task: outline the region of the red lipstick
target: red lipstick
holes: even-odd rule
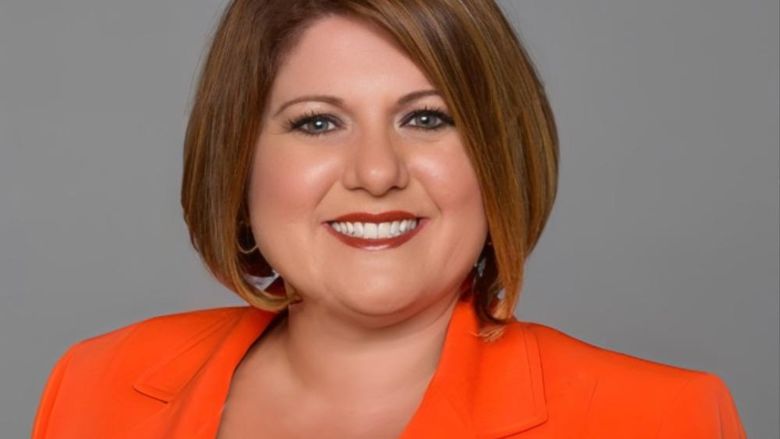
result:
[[[336,218],[328,222],[371,222],[376,223],[398,221],[409,219],[416,219],[420,217],[405,211],[388,211],[383,213],[374,214],[363,212],[350,213]]]
[[[403,211],[389,211],[376,214],[364,212],[356,212],[340,216],[324,224],[328,231],[342,242],[352,247],[367,250],[383,250],[397,247],[408,241],[417,234],[428,221],[428,219],[417,216],[409,212]],[[378,239],[369,239],[351,236],[336,231],[330,224],[334,222],[347,222],[378,223],[398,221],[416,219],[417,223],[416,227],[411,230],[394,237]]]

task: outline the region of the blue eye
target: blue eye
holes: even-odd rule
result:
[[[414,111],[407,119],[407,123],[411,121],[418,121],[419,123],[415,125],[409,125],[412,127],[431,131],[445,128],[447,126],[454,126],[454,122],[452,118],[441,110],[426,107],[426,109]]]
[[[287,127],[288,131],[296,130],[311,136],[317,136],[325,134],[331,130],[327,128],[329,123],[338,126],[336,122],[325,115],[312,112],[296,119],[287,121]]]

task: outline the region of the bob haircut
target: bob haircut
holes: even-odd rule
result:
[[[485,269],[474,285],[476,313],[480,323],[480,336],[488,342],[501,337],[505,325],[513,320],[524,275],[524,262],[537,242],[548,219],[556,196],[558,175],[558,140],[554,119],[541,82],[526,51],[494,0],[232,0],[225,10],[216,29],[198,81],[184,142],[184,167],[180,201],[192,244],[210,272],[222,283],[253,306],[274,312],[286,308],[294,299],[271,289],[261,290],[245,276],[267,276],[271,269],[257,251],[248,255],[239,250],[253,245],[248,227],[247,188],[256,141],[272,84],[284,55],[292,49],[304,31],[317,19],[330,15],[344,15],[365,20],[387,30],[436,87],[448,105],[480,185],[490,240],[483,251]]]

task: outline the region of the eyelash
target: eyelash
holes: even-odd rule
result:
[[[314,133],[301,129],[309,123],[322,119],[339,127],[339,123],[329,114],[311,111],[297,118],[287,120],[286,127],[288,131],[296,130],[305,135],[315,137],[323,135],[333,131],[331,130]],[[436,117],[443,122],[435,127],[428,128],[419,126],[412,126],[412,128],[420,129],[426,131],[437,131],[448,126],[454,126],[454,120],[445,112],[441,108],[424,106],[426,107],[413,111],[405,117],[406,123],[420,116],[425,115]]]

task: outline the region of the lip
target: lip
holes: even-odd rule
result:
[[[343,215],[328,221],[329,222],[373,222],[377,223],[386,222],[399,221],[407,219],[418,219],[421,217],[406,211],[397,210],[393,211],[389,211],[375,214],[364,212],[356,212]]]
[[[375,214],[360,212],[352,213],[344,215],[323,224],[329,232],[346,245],[365,250],[384,250],[398,247],[407,242],[419,233],[425,226],[429,220],[423,217],[418,217],[411,213],[404,211],[391,211]],[[345,235],[332,228],[330,222],[372,222],[376,223],[398,221],[406,219],[417,219],[417,225],[415,229],[407,233],[394,237],[379,239],[366,239]]]

